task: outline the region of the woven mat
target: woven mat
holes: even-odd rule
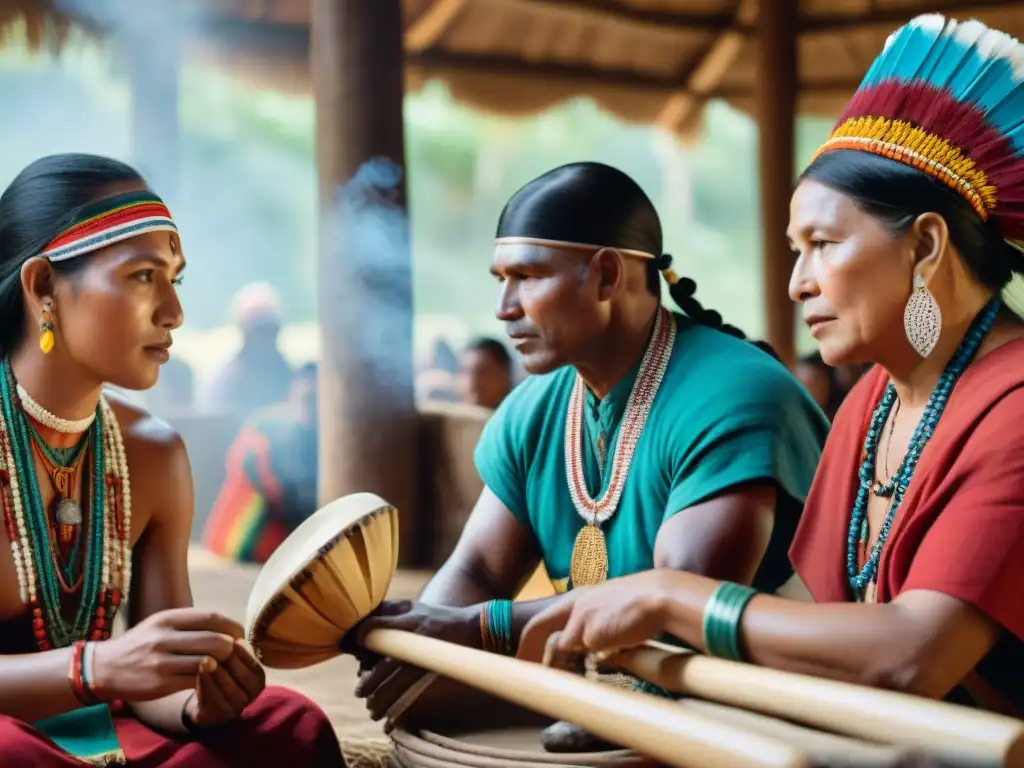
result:
[[[392,750],[390,739],[382,735],[379,739],[370,739],[350,738],[341,740],[342,752],[345,762],[346,768],[393,768],[394,764],[391,758]]]

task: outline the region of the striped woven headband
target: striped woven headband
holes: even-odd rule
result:
[[[75,216],[73,221],[41,251],[40,255],[52,262],[62,261],[93,252],[118,242],[150,232],[159,231],[179,232],[168,209],[161,199],[148,190],[121,194],[102,199],[83,207]]]

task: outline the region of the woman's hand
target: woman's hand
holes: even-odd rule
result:
[[[198,729],[209,728],[236,719],[251,702],[261,693],[265,686],[265,673],[244,641],[235,640],[233,653],[225,662],[219,663],[209,656],[201,662],[194,693],[186,702],[184,708],[185,719]]]
[[[482,644],[480,629],[480,607],[454,608],[407,601],[386,602],[359,625],[356,643],[361,645],[362,640],[370,631],[378,629],[393,629],[411,632],[469,647],[480,648]],[[422,669],[407,665],[395,659],[379,657],[361,649],[353,651],[360,662],[360,679],[354,693],[357,697],[364,698],[373,721],[383,718],[406,690],[420,679],[425,673]]]
[[[227,663],[235,653],[235,640],[242,637],[244,631],[238,623],[219,614],[193,608],[180,608],[155,613],[118,638],[96,643],[93,653],[93,678],[90,682],[95,694],[104,700],[152,701],[177,692],[194,688],[203,659],[211,659],[219,665]]]
[[[561,633],[555,650],[565,653],[576,653],[606,651],[639,645],[664,631],[664,574],[657,569],[610,580],[598,586],[571,590],[566,596],[529,621],[520,638],[517,658],[538,662],[544,660],[546,641],[555,632]]]

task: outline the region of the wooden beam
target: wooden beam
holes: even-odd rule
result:
[[[418,67],[427,71],[437,70],[541,79],[558,79],[580,83],[582,85],[595,84],[667,93],[680,89],[675,77],[660,78],[627,70],[599,70],[585,65],[550,62],[528,62],[518,57],[502,55],[458,53],[438,48],[429,48],[425,50],[407,52],[406,65]],[[309,30],[297,27],[279,27],[258,22],[221,18],[205,20],[193,33],[202,41],[226,51],[259,51],[263,57],[302,61],[309,53]]]
[[[549,61],[528,62],[518,57],[501,55],[458,53],[441,49],[432,49],[408,56],[407,63],[427,71],[441,71],[460,72],[531,79],[572,81],[580,83],[581,87],[591,84],[654,91],[671,92],[679,87],[674,77],[658,77],[630,70],[597,69],[583,64],[567,64]]]
[[[974,17],[980,13],[1020,8],[1020,0],[976,0],[970,3],[963,0],[934,0],[911,6],[903,6],[888,8],[880,8],[860,13],[825,14],[812,17],[803,17],[799,23],[800,33],[817,32],[838,32],[857,28],[888,24],[894,27],[904,23],[921,14],[936,13]]]
[[[702,83],[700,90],[689,90],[680,75],[655,76],[628,70],[599,69],[583,64],[565,64],[545,61],[529,62],[515,56],[459,53],[436,48],[406,54],[406,65],[428,72],[445,72],[501,75],[523,79],[550,80],[577,83],[581,89],[592,86],[627,89],[668,96],[692,95],[703,101],[718,98],[737,98],[754,95],[752,88],[739,86],[717,87],[705,91]],[[302,61],[308,55],[309,41],[308,30],[298,27],[281,27],[254,22],[229,19],[206,20],[193,34],[212,46],[228,51],[260,51],[263,57]],[[800,93],[809,95],[852,94],[861,81],[858,77],[811,81],[799,84]]]
[[[698,13],[687,13],[639,8],[623,4],[617,0],[530,0],[531,4],[563,7],[590,11],[609,17],[616,17],[625,21],[634,21],[677,28],[713,31],[729,24],[733,14],[724,12]],[[300,15],[288,11],[287,7],[290,3],[279,0],[263,0],[264,7],[259,8],[257,12],[245,16],[226,8],[220,0],[186,0],[189,6],[203,6],[206,13],[223,13],[227,9],[229,15],[239,18],[262,18],[272,20],[288,18],[290,23]],[[445,0],[433,0],[433,6]],[[430,13],[431,7],[427,6],[425,12]],[[235,3],[236,7],[243,4]]]
[[[853,77],[845,77],[799,82],[797,88],[798,94],[814,96],[840,94],[852,95],[863,79],[863,73]],[[737,89],[728,89],[733,93]]]
[[[681,87],[678,92],[670,96],[655,122],[670,132],[678,132],[694,119],[740,54],[747,41],[747,35],[739,30],[756,19],[759,6],[758,0],[739,0],[731,28],[726,29],[716,36],[710,45],[697,56],[693,62],[680,76]]]
[[[502,75],[530,80],[559,80],[578,84],[581,90],[589,86],[621,88],[668,96],[690,96],[698,98],[701,102],[717,98],[729,99],[753,95],[753,88],[740,86],[716,87],[706,90],[703,82],[698,89],[688,89],[685,80],[688,73],[658,76],[627,70],[600,69],[583,64],[567,64],[543,61],[530,62],[515,56],[461,53],[435,48],[417,52],[406,52],[406,65],[428,72],[443,72]],[[221,50],[256,53],[270,60],[277,58],[297,62],[305,61],[309,50],[309,34],[306,28],[224,18],[206,20],[192,30],[191,36]],[[861,81],[861,75],[851,78],[811,81],[799,84],[799,92],[807,95],[852,94]],[[744,28],[738,19],[734,32]]]
[[[630,89],[680,99],[695,98],[697,106],[711,99],[741,97],[752,94],[751,87],[711,87],[712,78],[691,70],[666,76],[651,75],[636,71],[599,69],[585,64],[573,64],[545,61],[527,61],[515,56],[453,52],[446,49],[416,46],[405,55],[407,64],[428,72],[439,71],[492,74],[526,79],[555,80],[579,84],[581,89],[590,86]],[[229,53],[233,50],[263,57],[270,61],[276,58],[299,62],[308,59],[310,46],[309,28],[302,26],[276,24],[224,15],[198,17],[185,15],[182,26],[187,36]],[[723,62],[752,27],[746,14],[738,14],[730,28],[712,45],[708,55],[698,60],[698,66],[715,64],[721,52]],[[850,79],[811,82],[800,84],[800,92],[809,95],[853,92],[861,80],[858,76]],[[93,16],[90,22],[99,27],[103,26],[103,18]],[[457,5],[453,2],[447,9],[453,13]],[[584,4],[601,0],[575,0]],[[571,0],[542,0],[565,3]],[[440,22],[435,17],[430,26]],[[713,69],[717,71],[722,68],[716,64]]]
[[[403,53],[401,0],[312,0],[312,75],[316,105],[316,147],[320,211],[318,302],[321,348],[319,375],[319,498],[322,503],[355,492],[374,492],[399,509],[401,565],[416,566],[421,558],[417,511],[418,421],[414,400],[412,365],[413,316],[411,250],[404,184]]]
[[[659,31],[684,32],[717,32],[729,27],[733,20],[733,14],[729,12],[719,12],[707,14],[697,14],[639,8],[624,4],[615,0],[502,0],[502,2],[514,2],[525,7],[532,7],[537,12],[542,12],[546,8],[554,12],[566,13],[582,17],[589,17],[596,21],[608,21],[653,28]]]
[[[436,43],[464,9],[469,0],[435,0],[416,20],[409,25],[405,32],[404,39],[406,54],[419,53],[428,49]]]
[[[576,81],[582,89],[588,86],[603,86],[636,90],[654,94],[662,93],[667,96],[683,94],[704,101],[718,98],[727,99],[753,95],[755,88],[737,85],[711,87],[712,79],[709,75],[691,82],[689,87],[676,76],[662,77],[626,70],[599,69],[585,65],[550,62],[527,62],[517,57],[482,54],[467,54],[435,49],[407,57],[407,64],[428,71],[501,75],[524,79]],[[818,80],[801,83],[797,86],[798,93],[809,95],[852,94],[860,84],[863,75],[853,77]],[[712,61],[715,71],[721,62]],[[724,49],[723,54],[732,52]]]
[[[795,130],[797,91],[797,22],[798,0],[772,0],[770,4],[762,2],[758,19],[758,109],[761,222],[763,233],[762,285],[764,305],[766,338],[787,365],[795,365],[795,313],[788,292],[792,258],[785,234],[788,225],[795,161]]]

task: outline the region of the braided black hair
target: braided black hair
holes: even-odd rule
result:
[[[687,316],[695,322],[714,328],[739,339],[749,340],[761,349],[776,358],[780,359],[775,351],[765,340],[750,340],[740,328],[725,322],[719,312],[706,308],[694,297],[698,285],[692,278],[680,277],[673,282],[669,281],[669,294],[673,300]],[[647,271],[648,288],[658,296],[660,291],[660,275],[668,273],[671,269],[672,256],[664,252],[660,257],[652,261]]]
[[[671,269],[672,257],[662,252],[662,227],[654,205],[638,184],[621,170],[597,162],[581,162],[565,165],[548,172],[528,183],[513,195],[500,216],[496,237],[523,237],[591,244],[657,255],[647,265],[647,288],[659,297],[661,274]],[[689,278],[680,278],[668,288],[672,299],[691,320],[740,339],[748,339],[738,327],[725,323],[717,311],[704,308],[695,298],[696,282]],[[756,341],[756,345],[778,359],[777,355],[766,342]]]

